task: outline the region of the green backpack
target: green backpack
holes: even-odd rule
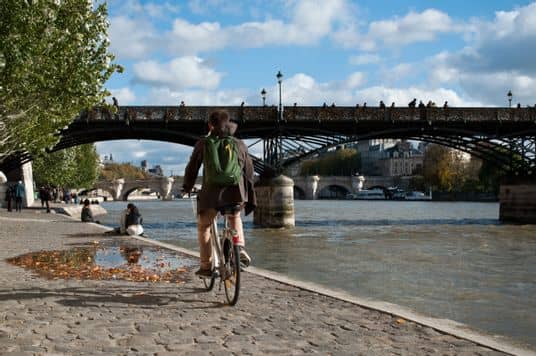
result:
[[[210,135],[206,137],[204,144],[203,161],[204,167],[203,184],[209,186],[217,186],[222,187],[239,185],[242,170],[239,163],[238,156],[238,148],[235,140],[231,136],[221,137]]]

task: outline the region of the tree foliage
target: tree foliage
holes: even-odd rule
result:
[[[478,173],[481,162],[472,158],[469,162],[464,157],[464,153],[444,146],[432,144],[427,146],[424,156],[423,169],[423,176],[426,184],[439,190],[452,192],[456,191],[475,190],[478,185]]]
[[[354,149],[341,149],[336,151],[328,153],[317,159],[306,161],[301,165],[300,175],[305,176],[313,175],[330,176],[348,176],[357,173],[361,166],[360,154]]]
[[[108,51],[109,42],[107,38],[107,10],[105,4],[94,5],[92,0],[2,0],[0,4],[0,163],[9,155],[19,151],[27,151],[34,155],[46,148],[53,146],[59,138],[53,134],[68,124],[84,109],[91,107],[100,102],[108,94],[103,85],[113,72],[123,70],[120,66],[112,63],[113,57]]]
[[[108,181],[112,181],[115,179],[121,178],[129,180],[144,179],[148,177],[148,174],[138,167],[133,166],[129,163],[113,163],[111,164],[107,164],[106,167],[102,168],[100,172],[100,179]]]
[[[33,167],[34,178],[37,184],[41,185],[45,184],[53,186],[69,188],[91,188],[94,184],[98,175],[98,161],[99,157],[93,144],[89,144],[69,148],[52,153],[46,153],[42,152],[34,156]]]

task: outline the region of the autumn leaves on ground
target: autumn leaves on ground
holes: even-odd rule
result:
[[[94,241],[92,246],[76,247],[69,250],[58,250],[33,252],[7,259],[7,262],[28,269],[32,270],[41,276],[52,279],[77,279],[112,280],[119,279],[138,282],[149,282],[182,283],[186,281],[187,272],[191,269],[192,261],[189,257],[180,258],[158,248],[114,243],[110,244]]]

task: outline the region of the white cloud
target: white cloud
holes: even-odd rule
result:
[[[365,53],[367,54],[356,55],[349,58],[349,63],[353,65],[358,65],[375,64],[381,62],[382,59],[379,55],[375,54]]]
[[[143,83],[158,87],[165,87],[176,90],[195,87],[207,89],[215,89],[219,84],[223,74],[216,71],[208,66],[202,58],[191,56],[176,58],[167,63],[162,63],[152,60],[135,63],[133,67],[136,82]]]
[[[133,91],[129,88],[124,87],[126,88],[123,88],[109,89],[112,95],[111,96],[116,98],[117,99],[120,106],[123,105],[130,105],[135,103],[136,101],[136,97]]]
[[[436,39],[438,35],[455,32],[463,32],[466,27],[462,24],[458,24],[453,21],[448,14],[435,9],[427,9],[419,13],[412,11],[401,18],[397,17],[387,20],[374,21],[368,24],[368,28],[366,33],[361,33],[356,25],[352,24],[334,33],[333,37],[337,42],[345,47],[356,47],[366,51],[372,51],[377,50],[382,47],[393,48],[399,48],[414,43],[432,41]]]
[[[177,105],[182,101],[184,101],[186,105],[199,106],[212,106],[240,105],[244,100],[247,104],[250,93],[249,91],[236,89],[230,90],[179,90],[175,91],[168,88],[152,88],[145,98],[145,102],[139,104],[156,105]],[[252,101],[250,105],[257,105],[260,103]]]
[[[143,19],[135,19],[124,16],[110,18],[111,25],[109,30],[110,44],[110,49],[119,59],[142,58],[152,53],[159,46],[160,42],[159,36],[152,26],[151,23]]]
[[[429,64],[432,68],[429,74],[429,82],[453,84],[461,86],[469,96],[487,105],[502,106],[507,105],[506,94],[509,89],[514,93],[514,103],[520,102],[524,105],[534,105],[536,88],[536,46],[528,45],[536,42],[536,2],[509,12],[497,12],[493,21],[474,20],[471,25],[471,33],[467,47],[457,52],[443,52],[429,59]]]

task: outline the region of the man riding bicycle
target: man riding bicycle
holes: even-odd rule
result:
[[[238,246],[240,246],[240,260],[243,265],[248,266],[251,260],[244,247],[245,243],[242,222],[240,214],[240,210],[244,207],[246,216],[254,210],[256,203],[255,191],[253,187],[254,173],[253,164],[249,156],[247,147],[242,140],[232,137],[238,125],[231,121],[228,112],[224,110],[218,110],[210,113],[208,125],[209,131],[207,136],[199,139],[195,146],[185,170],[183,190],[188,193],[193,189],[200,167],[204,162],[203,183],[202,190],[198,193],[197,216],[198,238],[200,250],[200,267],[196,275],[207,277],[211,276],[212,249],[210,242],[210,227],[219,210],[228,214],[231,228],[235,229],[239,238]],[[241,169],[240,178],[236,185],[226,185],[210,184],[207,175],[206,146],[211,142],[207,140],[226,138],[231,137],[236,148],[239,165]]]

